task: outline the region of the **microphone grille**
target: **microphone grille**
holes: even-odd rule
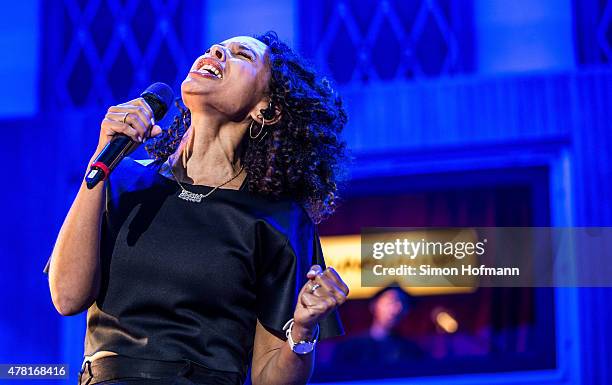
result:
[[[141,95],[153,110],[154,114],[155,120],[159,121],[163,118],[173,102],[174,98],[174,94],[170,86],[161,82],[156,82],[148,87]]]

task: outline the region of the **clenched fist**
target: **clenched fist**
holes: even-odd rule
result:
[[[307,275],[308,281],[302,288],[299,294],[297,304],[294,313],[294,330],[299,329],[310,332],[314,330],[316,324],[333,310],[346,301],[349,292],[349,288],[343,281],[337,272],[331,267],[324,270],[318,265],[313,265]]]

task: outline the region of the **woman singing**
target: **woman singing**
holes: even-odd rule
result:
[[[312,371],[315,341],[343,333],[336,308],[345,301],[349,289],[334,269],[325,267],[316,224],[334,211],[338,181],[346,148],[339,135],[347,120],[341,101],[327,80],[318,75],[271,32],[256,38],[240,36],[215,44],[195,61],[180,89],[185,107],[166,131],[155,125],[150,107],[140,98],[109,108],[101,126],[100,139],[92,161],[116,133],[129,136],[134,142],[143,143],[154,161],[147,162],[124,158],[106,182],[89,191],[83,183],[62,227],[47,267],[52,301],[61,315],[73,315],[88,309],[84,360],[79,383],[179,384],[243,384],[250,364],[253,385],[305,384]]]

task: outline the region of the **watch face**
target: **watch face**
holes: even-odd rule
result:
[[[310,342],[306,342],[302,341],[294,345],[293,350],[295,353],[300,354],[307,354],[313,351],[314,347],[314,343]]]

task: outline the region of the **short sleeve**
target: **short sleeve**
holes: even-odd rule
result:
[[[265,326],[283,334],[282,328],[287,321],[292,318],[297,302],[299,292],[308,279],[306,275],[312,265],[319,264],[324,270],[326,266],[316,225],[311,223],[300,227],[296,231],[290,232],[282,247],[273,257],[268,259],[258,274],[257,293],[257,315],[260,322]],[[319,322],[320,330],[319,340],[344,334],[343,327],[336,309]]]

